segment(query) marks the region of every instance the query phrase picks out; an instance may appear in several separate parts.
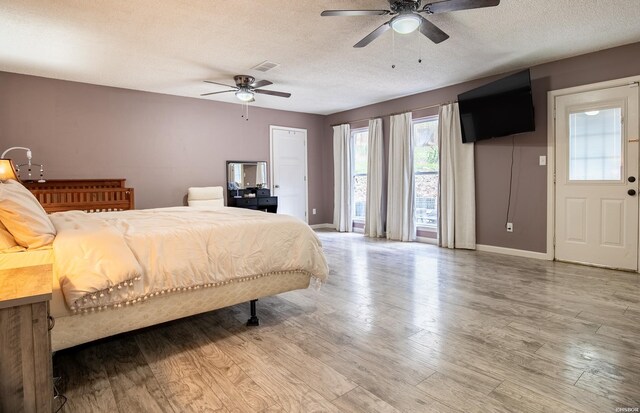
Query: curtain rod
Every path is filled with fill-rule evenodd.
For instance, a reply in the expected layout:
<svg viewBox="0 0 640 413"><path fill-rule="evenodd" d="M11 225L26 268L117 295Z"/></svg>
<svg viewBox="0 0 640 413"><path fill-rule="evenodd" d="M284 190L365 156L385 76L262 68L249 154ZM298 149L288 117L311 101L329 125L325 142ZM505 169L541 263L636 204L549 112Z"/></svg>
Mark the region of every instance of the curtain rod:
<svg viewBox="0 0 640 413"><path fill-rule="evenodd" d="M366 121L376 118L380 118L389 116L393 116L404 113L409 112L413 112L417 111L441 106L447 104L454 102L446 102L442 103L425 106L401 112L391 113L383 115L378 115L374 117L348 121L337 124L331 124L330 127L341 125L347 123L352 124L350 123L355 123L359 122Z"/></svg>

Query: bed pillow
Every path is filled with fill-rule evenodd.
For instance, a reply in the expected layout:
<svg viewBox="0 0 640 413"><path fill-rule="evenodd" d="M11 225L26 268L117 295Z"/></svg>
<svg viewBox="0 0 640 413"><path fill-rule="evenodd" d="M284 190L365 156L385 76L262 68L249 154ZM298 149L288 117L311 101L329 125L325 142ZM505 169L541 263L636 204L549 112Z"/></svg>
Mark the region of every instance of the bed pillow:
<svg viewBox="0 0 640 413"><path fill-rule="evenodd" d="M56 232L54 227L46 213L40 204L30 191L17 181L9 180L0 185L0 220L15 239L16 242L26 248L37 248L49 244L54 240Z"/></svg>
<svg viewBox="0 0 640 413"><path fill-rule="evenodd" d="M0 253L11 249L17 246L15 239L3 224L0 221Z"/></svg>

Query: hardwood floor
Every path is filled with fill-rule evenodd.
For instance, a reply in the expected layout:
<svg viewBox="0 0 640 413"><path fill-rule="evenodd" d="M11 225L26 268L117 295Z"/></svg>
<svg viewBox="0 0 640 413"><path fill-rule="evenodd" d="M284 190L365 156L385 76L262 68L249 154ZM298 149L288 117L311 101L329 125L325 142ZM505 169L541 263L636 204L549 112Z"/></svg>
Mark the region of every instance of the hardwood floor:
<svg viewBox="0 0 640 413"><path fill-rule="evenodd" d="M618 407L640 407L640 282L637 274L469 251L441 249L431 245L373 240L358 234L320 233L331 270L330 281L319 290L296 291L259 300L260 327L245 327L249 306L244 304L59 352L54 357L54 370L64 378L65 412L188 412L192 411L245 412L615 412Z"/></svg>

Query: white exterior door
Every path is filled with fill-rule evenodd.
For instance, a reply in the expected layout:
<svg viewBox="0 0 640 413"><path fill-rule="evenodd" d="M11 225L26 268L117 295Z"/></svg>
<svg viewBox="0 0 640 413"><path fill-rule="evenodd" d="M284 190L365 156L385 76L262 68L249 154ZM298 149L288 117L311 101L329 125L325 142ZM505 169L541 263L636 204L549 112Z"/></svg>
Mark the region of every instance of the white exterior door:
<svg viewBox="0 0 640 413"><path fill-rule="evenodd" d="M278 213L291 215L307 222L307 153L306 148L307 130L274 126L270 126L271 144L272 192L278 199Z"/></svg>
<svg viewBox="0 0 640 413"><path fill-rule="evenodd" d="M638 105L638 84L634 84L556 97L556 119L555 132L556 138L555 255L558 260L576 262L621 269L638 270L638 160L639 152Z"/></svg>

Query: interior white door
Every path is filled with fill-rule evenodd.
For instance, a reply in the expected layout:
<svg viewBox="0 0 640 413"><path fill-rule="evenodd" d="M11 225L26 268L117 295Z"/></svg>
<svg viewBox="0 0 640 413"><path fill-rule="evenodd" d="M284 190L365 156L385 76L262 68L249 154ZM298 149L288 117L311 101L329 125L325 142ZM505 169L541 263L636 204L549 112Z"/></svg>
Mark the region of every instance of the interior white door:
<svg viewBox="0 0 640 413"><path fill-rule="evenodd" d="M307 134L306 130L291 128L271 126L271 154L272 176L272 193L278 197L278 213L291 215L307 222L307 153L306 148Z"/></svg>
<svg viewBox="0 0 640 413"><path fill-rule="evenodd" d="M556 259L621 269L638 270L638 135L638 85L635 84L556 97L556 140L555 253Z"/></svg>

